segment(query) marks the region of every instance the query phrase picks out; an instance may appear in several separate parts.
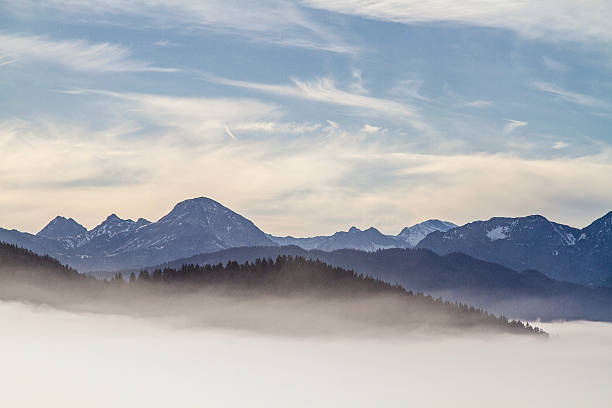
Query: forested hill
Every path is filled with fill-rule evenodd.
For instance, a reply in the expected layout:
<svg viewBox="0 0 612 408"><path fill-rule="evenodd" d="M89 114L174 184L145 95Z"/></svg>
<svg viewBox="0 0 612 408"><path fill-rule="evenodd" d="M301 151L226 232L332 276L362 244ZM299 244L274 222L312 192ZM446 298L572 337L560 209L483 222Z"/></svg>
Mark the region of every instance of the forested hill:
<svg viewBox="0 0 612 408"><path fill-rule="evenodd" d="M416 292L425 292L437 297L469 304L496 313L527 320L583 320L612 321L612 288L593 288L566 282L557 281L535 271L517 272L501 265L476 259L462 253L454 253L442 256L425 249L389 249L370 252L343 250L328 252L313 250L308 251L295 246L282 247L252 247L234 248L175 261L159 267L179 268L183 264L210 264L225 263L232 260L240 262L253 261L258 258L275 258L280 254L316 259L328 264L380 279Z"/></svg>
<svg viewBox="0 0 612 408"><path fill-rule="evenodd" d="M233 293L241 297L248 294L269 295L285 297L309 295L315 300L323 302L333 299L341 301L374 300L368 304L369 310L353 310L352 313L365 313L361 317L367 317L387 324L410 327L428 325L435 327L447 326L459 329L487 328L496 330L500 329L519 333L524 331L539 334L541 330L517 321L509 321L504 317L497 317L486 312L460 303L453 303L405 290L400 285L395 285L345 269L328 265L321 261L284 255L280 255L275 259L259 259L241 264L232 260L225 264L208 265L186 264L177 269L171 268L155 269L151 272L144 270L136 277L136 273L130 276L131 283L175 290L185 289L192 291L201 288L214 288L225 293Z"/></svg>
<svg viewBox="0 0 612 408"><path fill-rule="evenodd" d="M454 331L501 332L523 334L544 334L539 329L460 304L437 300L422 294L409 292L399 287L337 267L330 266L318 260L310 260L300 257L280 256L273 260L260 259L242 264L235 262L206 266L185 265L177 269L168 268L134 274L127 282L118 276L110 281L100 281L81 275L52 259L10 246L3 246L0 279L0 299L18 300L45 304L74 311L103 312L177 319L184 324L299 333L322 332L342 333L355 330L372 332L426 330L441 332Z"/></svg>
<svg viewBox="0 0 612 408"><path fill-rule="evenodd" d="M86 278L75 270L61 264L58 260L46 255L44 256L38 255L31 251L11 244L0 242L0 279L36 280L49 282L58 279L86 280Z"/></svg>

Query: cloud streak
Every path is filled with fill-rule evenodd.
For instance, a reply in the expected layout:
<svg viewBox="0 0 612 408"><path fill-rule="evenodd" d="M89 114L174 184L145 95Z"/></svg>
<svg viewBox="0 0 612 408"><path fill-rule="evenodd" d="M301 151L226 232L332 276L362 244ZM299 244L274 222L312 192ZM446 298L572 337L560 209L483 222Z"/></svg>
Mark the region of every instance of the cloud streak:
<svg viewBox="0 0 612 408"><path fill-rule="evenodd" d="M586 42L593 41L609 44L612 40L612 32L609 28L609 23L612 19L612 4L606 0L587 0L579 2L571 0L543 0L537 1L511 0L465 0L461 1L447 0L430 1L408 0L303 0L303 4L316 8L380 20L408 24L449 22L486 27L510 29L526 37L549 40Z"/></svg>
<svg viewBox="0 0 612 408"><path fill-rule="evenodd" d="M423 131L431 131L430 127L420 116L414 107L397 101L355 93L339 89L331 78L317 78L312 81L304 81L294 78L292 79L293 85L281 85L235 80L208 76L207 79L213 82L229 86L253 90L259 92L286 97L296 98L354 108L396 118L407 120L410 125L416 129Z"/></svg>
<svg viewBox="0 0 612 408"><path fill-rule="evenodd" d="M0 33L0 54L4 54L11 58L11 62L29 63L42 61L59 65L74 71L111 73L116 72L174 72L178 69L158 67L132 58L130 50L124 47L106 42L102 43L94 43L83 40L54 40L46 36Z"/></svg>
<svg viewBox="0 0 612 408"><path fill-rule="evenodd" d="M533 82L533 87L538 90L546 93L560 100L580 105L592 107L607 107L606 103L596 98L583 94L566 90L554 84L541 81Z"/></svg>
<svg viewBox="0 0 612 408"><path fill-rule="evenodd" d="M277 119L283 114L277 105L247 98L221 98L187 97L143 93L121 92L93 89L75 89L60 92L76 95L97 95L114 99L120 104L113 104L110 108L109 115L119 116L119 120L127 120L140 119L145 124L153 124L163 129L173 129L172 137L177 143L181 138L193 142L203 142L217 139L225 134L233 137L226 127L248 123L261 123L266 119ZM155 135L151 131L148 136ZM259 130L266 130L264 126Z"/></svg>
<svg viewBox="0 0 612 408"><path fill-rule="evenodd" d="M232 133L227 125L225 125L224 128L226 132L233 140L237 140L233 133Z"/></svg>
<svg viewBox="0 0 612 408"><path fill-rule="evenodd" d="M517 129L524 127L528 125L528 122L515 120L507 120L507 122L505 126L504 127L504 131L507 135L508 134Z"/></svg>
<svg viewBox="0 0 612 408"><path fill-rule="evenodd" d="M26 0L9 4L8 9L13 11L16 15L45 17L45 12L60 14L66 18L77 17L96 24L106 23L119 24L126 16L146 18L153 27L165 26L180 31L199 29L204 29L243 36L250 41L328 51L336 53L357 53L359 50L343 41L328 25L321 24L308 17L303 8L294 2L283 0L270 0L246 2L238 0L211 0L203 1L181 0L108 0L101 2L85 0L47 0L43 5L33 0Z"/></svg>

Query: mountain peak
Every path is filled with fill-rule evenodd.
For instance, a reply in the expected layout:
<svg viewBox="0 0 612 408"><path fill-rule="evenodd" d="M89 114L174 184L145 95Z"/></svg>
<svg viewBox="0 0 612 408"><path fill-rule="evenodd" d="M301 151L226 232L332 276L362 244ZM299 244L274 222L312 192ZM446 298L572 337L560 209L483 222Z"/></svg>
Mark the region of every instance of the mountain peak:
<svg viewBox="0 0 612 408"><path fill-rule="evenodd" d="M444 232L456 227L458 226L452 222L437 220L439 219L430 219L412 226L403 228L397 236L399 239L407 243L409 247L414 247L424 238L429 234L436 231L440 231Z"/></svg>
<svg viewBox="0 0 612 408"><path fill-rule="evenodd" d="M187 199L176 204L174 208L181 207L196 207L200 208L201 207L216 206L221 204L216 201L207 197L202 196L194 198Z"/></svg>
<svg viewBox="0 0 612 408"><path fill-rule="evenodd" d="M216 201L206 197L196 197L198 198L187 199L176 204L173 208L162 220L168 217L173 218L180 217L184 217L200 219L203 218L205 213L218 211L225 212L231 212L231 211Z"/></svg>
<svg viewBox="0 0 612 408"><path fill-rule="evenodd" d="M348 231L350 233L357 233L362 231L358 228L354 226L351 226Z"/></svg>
<svg viewBox="0 0 612 408"><path fill-rule="evenodd" d="M602 239L612 241L610 237L612 234L612 210L606 214L598 219L594 221L588 226L582 230L582 234L580 240L588 238L596 238L597 240Z"/></svg>
<svg viewBox="0 0 612 408"><path fill-rule="evenodd" d="M136 223L137 226L142 226L147 225L152 223L152 222L146 219L141 217L140 219L139 217Z"/></svg>
<svg viewBox="0 0 612 408"><path fill-rule="evenodd" d="M121 220L114 212L107 217L105 221L108 222L110 222L121 221Z"/></svg>
<svg viewBox="0 0 612 408"><path fill-rule="evenodd" d="M41 230L37 235L48 238L64 238L71 237L83 234L87 231L86 228L81 225L71 218L68 219L58 215Z"/></svg>

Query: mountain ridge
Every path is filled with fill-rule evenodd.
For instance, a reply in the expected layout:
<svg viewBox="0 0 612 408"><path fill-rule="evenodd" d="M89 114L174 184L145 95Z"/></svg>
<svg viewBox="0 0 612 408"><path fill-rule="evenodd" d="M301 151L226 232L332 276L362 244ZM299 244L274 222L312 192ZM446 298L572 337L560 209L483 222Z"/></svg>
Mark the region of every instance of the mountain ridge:
<svg viewBox="0 0 612 408"><path fill-rule="evenodd" d="M397 236L382 234L378 229L371 227L365 230L352 226L346 231L339 231L329 236L320 236L300 238L296 238L291 236L279 237L268 234L268 237L278 245L296 245L304 249L318 249L327 251L331 251L339 249L354 249L368 251L375 251L379 249L394 248L409 248L413 247L430 232L440 230L447 230L456 226L455 224L447 221L442 221L435 219L431 219L409 227L404 227Z"/></svg>
<svg viewBox="0 0 612 408"><path fill-rule="evenodd" d="M58 216L37 235L0 229L0 241L18 245L43 255L50 255L82 271L120 269L129 266L134 267L143 266L151 262L162 262L203 252L208 252L231 247L257 245L275 245L252 222L210 198L198 197L177 203L170 212L154 223L141 217L136 221L129 219L122 219L113 213L89 231L79 228L77 234L69 233L53 238L43 236L55 228L55 224L68 225L79 224Z"/></svg>
<svg viewBox="0 0 612 408"><path fill-rule="evenodd" d="M501 264L516 270L536 269L555 279L585 284L599 285L612 276L612 211L581 229L550 221L541 215L532 215L524 217L494 217L488 220L472 222L444 232L432 232L419 243L417 247L431 250L442 255L454 252L462 252L477 258Z"/></svg>
<svg viewBox="0 0 612 408"><path fill-rule="evenodd" d="M338 231L332 235L302 238L278 237L264 233L253 222L210 198L199 197L179 202L165 215L157 221L122 219L114 213L89 231L72 219L58 216L36 235L0 228L0 240L26 248L43 255L50 255L83 272L135 268L234 247L249 246L275 246L296 245L307 250L315 249L329 251L348 248L371 252L383 249L416 247L430 249L443 255L453 252L463 252L476 258L501 264L518 271L535 269L555 279L593 285L609 285L612 280L612 211L582 229L552 222L540 215L521 217L495 217L485 221L477 221L461 226L445 221L433 219L402 229L398 235L386 235L373 227L363 230L353 226L346 231Z"/></svg>

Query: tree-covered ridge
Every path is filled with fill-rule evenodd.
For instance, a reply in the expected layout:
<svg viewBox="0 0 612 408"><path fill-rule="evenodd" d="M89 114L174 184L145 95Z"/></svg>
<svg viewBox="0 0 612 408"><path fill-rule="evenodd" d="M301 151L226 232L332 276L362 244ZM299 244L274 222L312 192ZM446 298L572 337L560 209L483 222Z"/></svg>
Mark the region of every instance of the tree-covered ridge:
<svg viewBox="0 0 612 408"><path fill-rule="evenodd" d="M341 250L330 252L303 249L296 246L281 247L247 247L235 248L173 261L169 263L147 268L150 272L157 268L179 268L184 264L211 264L226 263L232 260L240 263L253 262L258 258L274 259L279 255L287 255L309 259L319 259L326 264L350 270L395 284L399 284L406 289L472 305L498 315L510 315L519 319L532 321L579 320L612 321L612 288L589 287L551 279L540 273L533 271L518 272L500 265L480 260L461 253L454 253L442 256L426 249L388 249L369 252L350 250ZM109 278L113 275L95 274L99 278ZM128 276L129 272L124 272L124 276Z"/></svg>
<svg viewBox="0 0 612 408"><path fill-rule="evenodd" d="M98 281L60 264L57 260L10 245L0 243L0 299L48 305L67 310L128 315L181 320L182 324L301 334L318 333L405 332L416 330L431 332L454 332L473 331L547 335L539 329L518 321L512 321L463 304L445 301L405 290L401 287L345 269L331 266L319 260L311 260L301 257L279 256L275 259L261 259L240 264L234 261L212 265L187 264L179 268L167 268L133 274L127 282L118 274L109 281Z"/></svg>
<svg viewBox="0 0 612 408"><path fill-rule="evenodd" d="M498 317L483 310L458 302L451 302L433 298L420 292L407 291L398 284L393 285L381 280L338 267L331 266L321 261L284 255L280 255L275 259L257 259L253 262L238 263L234 261L212 265L186 264L177 269L171 268L155 269L151 272L143 269L137 277L133 272L129 280L131 284L180 286L190 288L214 287L279 295L289 295L303 292L341 297L365 297L370 295L387 296L397 298L408 308L413 307L419 310L426 310L433 315L444 314L458 325L464 325L505 326L514 331L527 331L538 334L545 334L542 330L517 320L509 320L503 316ZM113 280L122 281L121 275L117 274Z"/></svg>
<svg viewBox="0 0 612 408"><path fill-rule="evenodd" d="M15 245L0 242L0 277L6 277L11 276L20 278L31 277L29 278L38 277L44 279L66 278L75 279L86 279L86 276L80 274L74 269L61 264L58 260L47 255L41 256L27 249L21 248Z"/></svg>

